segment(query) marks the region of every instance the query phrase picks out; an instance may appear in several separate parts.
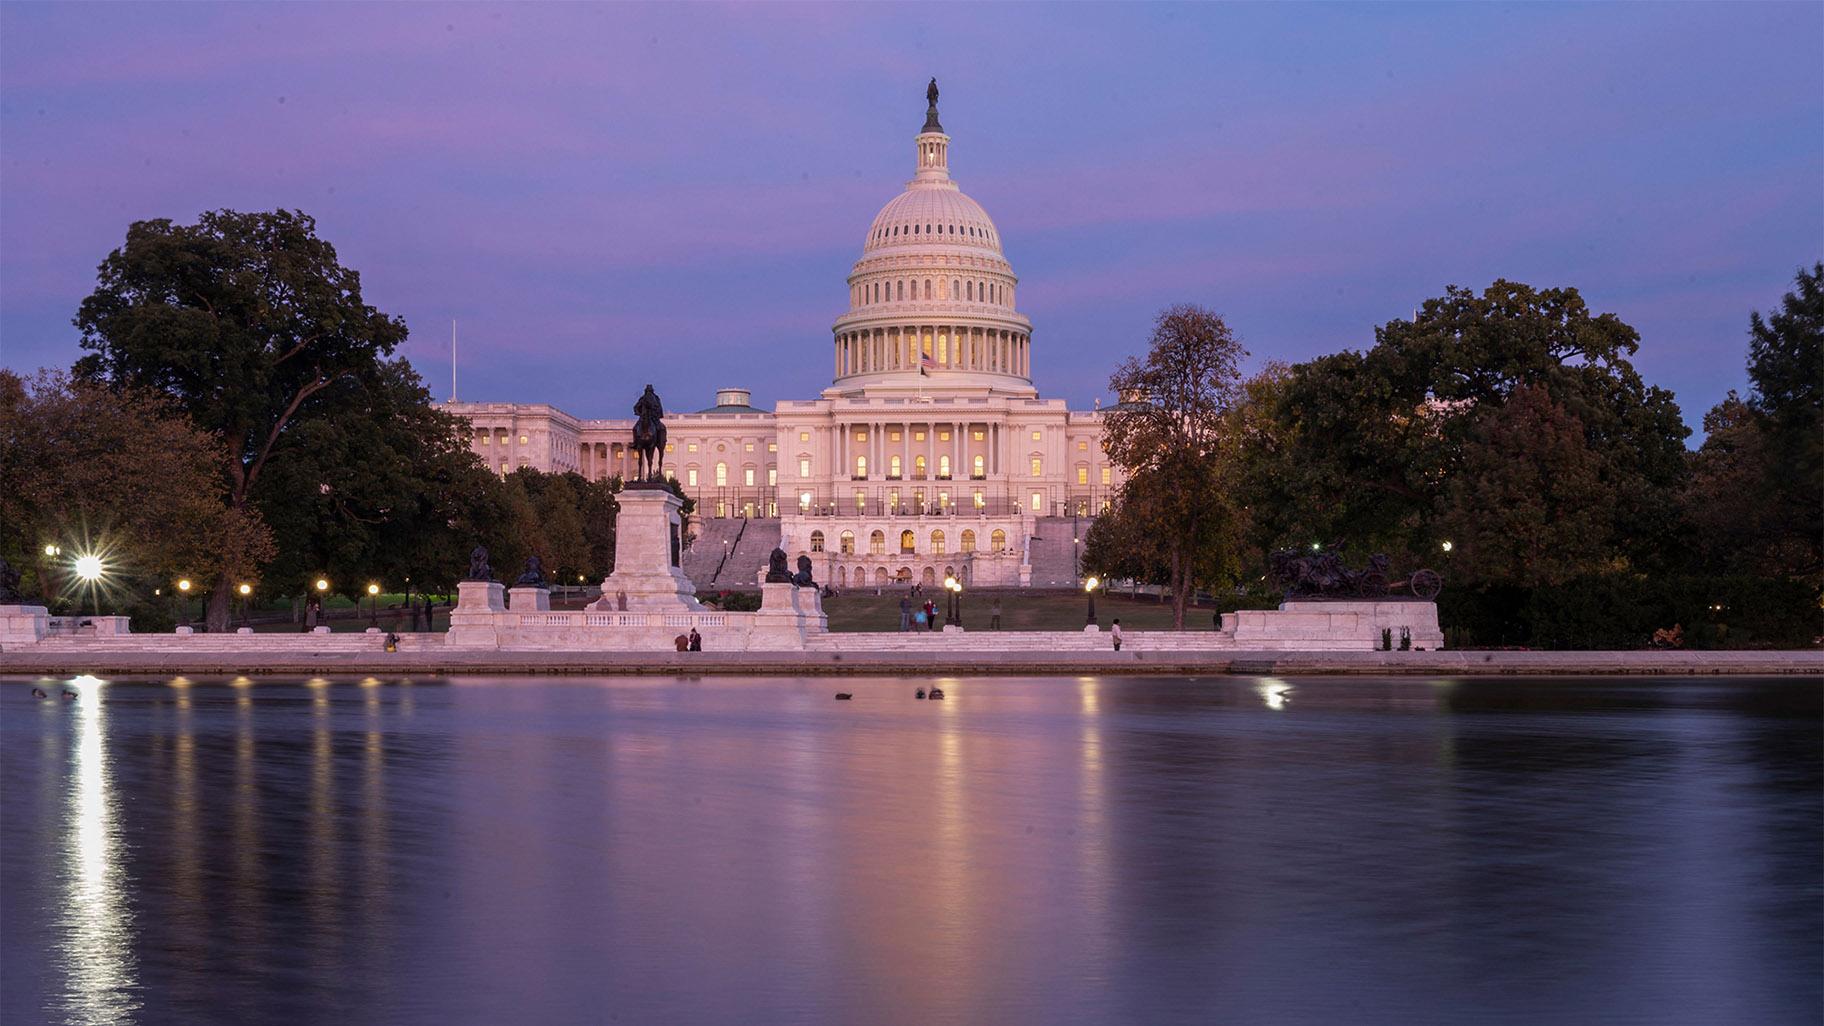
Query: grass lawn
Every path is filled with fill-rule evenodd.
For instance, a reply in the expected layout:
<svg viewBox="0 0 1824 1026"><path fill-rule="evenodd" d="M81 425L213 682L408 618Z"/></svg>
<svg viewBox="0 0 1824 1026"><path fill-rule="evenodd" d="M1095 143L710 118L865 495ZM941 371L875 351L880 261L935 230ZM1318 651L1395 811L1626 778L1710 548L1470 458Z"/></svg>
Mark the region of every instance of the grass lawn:
<svg viewBox="0 0 1824 1026"><path fill-rule="evenodd" d="M965 629L989 630L991 607L996 596L1002 601L1002 630L1082 630L1086 619L1087 598L1080 592L1010 590L1006 591L965 591L961 603ZM878 596L869 591L848 591L823 602L832 631L897 631L899 626L899 601L904 591L889 590ZM1098 621L1105 630L1115 617L1121 620L1124 629L1161 630L1172 628L1172 607L1149 596L1133 598L1098 593L1096 600ZM1212 607L1198 606L1187 611L1187 629L1212 630ZM920 604L928 597L937 604L940 628L945 607L942 589L930 589L913 600Z"/></svg>

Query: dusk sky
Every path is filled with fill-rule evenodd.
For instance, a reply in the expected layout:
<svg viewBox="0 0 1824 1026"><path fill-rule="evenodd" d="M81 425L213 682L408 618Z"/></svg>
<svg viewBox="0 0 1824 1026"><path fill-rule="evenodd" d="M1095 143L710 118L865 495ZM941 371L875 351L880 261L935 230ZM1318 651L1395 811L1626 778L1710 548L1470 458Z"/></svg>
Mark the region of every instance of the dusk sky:
<svg viewBox="0 0 1824 1026"><path fill-rule="evenodd" d="M440 400L448 396L450 319L460 321L460 398L551 403L582 417L623 417L647 381L677 410L709 406L715 385L751 386L757 404L814 396L831 378L830 330L870 219L909 179L927 77L938 77L954 177L996 220L1033 326L1033 362L1039 391L1087 408L1120 358L1139 351L1159 307L1191 301L1220 310L1260 362L1370 346L1374 329L1454 284L1481 288L1497 277L1579 288L1595 311L1613 311L1643 334L1637 364L1649 380L1673 390L1691 426L1730 388L1742 388L1749 311L1775 307L1797 268L1824 257L1824 4L1060 6L115 5L0 4L0 364L18 370L66 366L81 354L70 318L133 219L193 220L205 209L302 208L362 278L367 301L408 321L407 354Z"/></svg>

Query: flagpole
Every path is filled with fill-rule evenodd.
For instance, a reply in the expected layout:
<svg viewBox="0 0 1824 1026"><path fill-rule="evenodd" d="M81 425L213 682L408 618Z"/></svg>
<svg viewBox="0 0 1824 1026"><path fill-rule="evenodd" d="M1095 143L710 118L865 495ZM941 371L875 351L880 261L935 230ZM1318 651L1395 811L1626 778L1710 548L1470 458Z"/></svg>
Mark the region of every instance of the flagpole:
<svg viewBox="0 0 1824 1026"><path fill-rule="evenodd" d="M452 317L451 338L451 384L450 403L457 402L457 376L456 353L456 340L457 326L456 319Z"/></svg>

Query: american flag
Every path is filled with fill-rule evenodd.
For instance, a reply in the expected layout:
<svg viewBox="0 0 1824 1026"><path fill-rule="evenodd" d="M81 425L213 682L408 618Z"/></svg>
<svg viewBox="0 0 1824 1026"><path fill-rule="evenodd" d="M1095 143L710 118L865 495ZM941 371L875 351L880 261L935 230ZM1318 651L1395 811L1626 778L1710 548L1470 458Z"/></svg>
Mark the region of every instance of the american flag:
<svg viewBox="0 0 1824 1026"><path fill-rule="evenodd" d="M937 369L938 365L931 355L921 355L920 366L921 375Z"/></svg>

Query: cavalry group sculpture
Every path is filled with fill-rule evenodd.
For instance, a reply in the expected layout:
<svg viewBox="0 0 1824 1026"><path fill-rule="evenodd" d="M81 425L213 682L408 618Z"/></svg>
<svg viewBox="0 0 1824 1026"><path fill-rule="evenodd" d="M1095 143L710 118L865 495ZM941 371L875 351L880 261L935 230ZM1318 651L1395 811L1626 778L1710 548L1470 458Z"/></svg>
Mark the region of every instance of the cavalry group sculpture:
<svg viewBox="0 0 1824 1026"><path fill-rule="evenodd" d="M1271 555L1269 576L1288 598L1346 599L1351 598L1379 598L1402 593L1423 600L1434 600L1442 589L1442 577L1430 569L1420 569L1405 577L1394 579L1389 576L1390 561L1384 553L1370 556L1365 568L1356 571L1345 566L1339 552L1332 548L1314 548L1311 552L1293 549L1278 550Z"/></svg>

